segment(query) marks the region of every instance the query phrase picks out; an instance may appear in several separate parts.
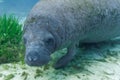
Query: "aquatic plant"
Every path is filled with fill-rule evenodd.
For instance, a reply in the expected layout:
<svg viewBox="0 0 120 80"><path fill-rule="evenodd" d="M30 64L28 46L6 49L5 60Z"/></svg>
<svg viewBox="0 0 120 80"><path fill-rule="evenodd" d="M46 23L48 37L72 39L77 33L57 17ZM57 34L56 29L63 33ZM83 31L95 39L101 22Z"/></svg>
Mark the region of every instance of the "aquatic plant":
<svg viewBox="0 0 120 80"><path fill-rule="evenodd" d="M0 16L0 63L9 62L19 59L20 56L23 56L20 54L22 49L23 49L23 46L21 46L22 30L22 26L23 25L19 24L19 20L12 15L6 16L8 15L2 15L4 16Z"/></svg>

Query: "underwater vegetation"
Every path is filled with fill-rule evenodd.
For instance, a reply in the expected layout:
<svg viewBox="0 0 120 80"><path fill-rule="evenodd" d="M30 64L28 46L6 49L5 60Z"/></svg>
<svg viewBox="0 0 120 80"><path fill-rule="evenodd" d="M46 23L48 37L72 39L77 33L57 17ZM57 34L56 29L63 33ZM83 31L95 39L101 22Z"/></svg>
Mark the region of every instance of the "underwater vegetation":
<svg viewBox="0 0 120 80"><path fill-rule="evenodd" d="M23 47L21 42L22 36L22 26L23 25L19 24L19 20L12 15L8 15L4 14L3 16L0 16L0 63L6 63L10 62L17 61L22 57L22 54L21 54L23 50Z"/></svg>

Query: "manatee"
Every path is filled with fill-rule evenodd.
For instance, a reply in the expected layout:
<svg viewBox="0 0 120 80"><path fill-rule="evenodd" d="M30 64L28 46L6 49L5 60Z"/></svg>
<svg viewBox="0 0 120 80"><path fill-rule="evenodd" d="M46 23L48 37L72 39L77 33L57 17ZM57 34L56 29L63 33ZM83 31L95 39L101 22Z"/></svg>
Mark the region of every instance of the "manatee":
<svg viewBox="0 0 120 80"><path fill-rule="evenodd" d="M50 60L51 59L50 55L56 51L65 48L67 48L67 53L62 57L58 60L54 66L57 69L65 67L68 63L72 60L76 53L76 45L84 43L96 43L113 39L119 36L120 36L120 0L40 0L32 9L28 15L25 22L24 27L24 32L23 36L24 42L26 49L25 57L25 61L28 65L33 66L41 66L47 64Z"/></svg>

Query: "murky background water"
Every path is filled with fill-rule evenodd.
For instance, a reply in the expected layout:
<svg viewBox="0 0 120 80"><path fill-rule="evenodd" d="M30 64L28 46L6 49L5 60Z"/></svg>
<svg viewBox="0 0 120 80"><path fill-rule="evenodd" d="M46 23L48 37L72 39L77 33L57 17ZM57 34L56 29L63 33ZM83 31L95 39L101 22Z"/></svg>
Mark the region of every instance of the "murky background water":
<svg viewBox="0 0 120 80"><path fill-rule="evenodd" d="M38 0L0 0L0 15L5 14L3 13L8 14L13 14L19 17L26 17L26 16L34 5L35 5L37 1L40 1Z"/></svg>

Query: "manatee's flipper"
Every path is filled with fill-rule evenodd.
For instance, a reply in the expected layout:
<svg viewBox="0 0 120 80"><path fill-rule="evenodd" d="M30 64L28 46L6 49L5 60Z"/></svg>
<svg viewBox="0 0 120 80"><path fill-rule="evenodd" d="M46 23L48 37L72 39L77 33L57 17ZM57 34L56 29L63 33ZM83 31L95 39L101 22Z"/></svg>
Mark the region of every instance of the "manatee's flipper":
<svg viewBox="0 0 120 80"><path fill-rule="evenodd" d="M56 68L54 69L57 69L65 67L73 58L76 53L76 47L77 46L73 45L69 47L68 47L67 51L68 50L66 55L62 56L57 62L54 67Z"/></svg>

